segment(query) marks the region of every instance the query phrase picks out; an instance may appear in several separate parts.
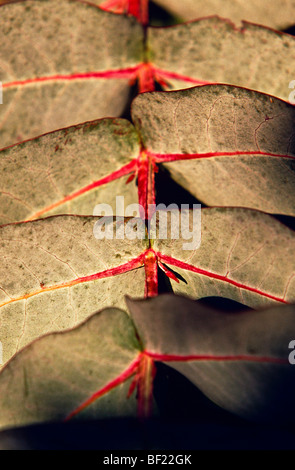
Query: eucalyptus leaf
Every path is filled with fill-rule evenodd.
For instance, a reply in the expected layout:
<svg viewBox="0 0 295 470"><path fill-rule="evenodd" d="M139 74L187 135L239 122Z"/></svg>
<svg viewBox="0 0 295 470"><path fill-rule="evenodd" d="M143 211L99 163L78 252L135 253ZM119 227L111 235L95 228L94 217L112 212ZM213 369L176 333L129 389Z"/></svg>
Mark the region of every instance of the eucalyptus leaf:
<svg viewBox="0 0 295 470"><path fill-rule="evenodd" d="M162 360L186 376L212 400L228 410L246 418L260 421L277 422L292 424L294 420L293 394L295 379L295 371L288 359L290 353L289 344L295 336L295 328L294 324L295 306L291 305L270 308L256 312L230 313L215 311L189 299L167 294L155 298L143 301L128 300L128 307L145 349L158 360Z"/></svg>

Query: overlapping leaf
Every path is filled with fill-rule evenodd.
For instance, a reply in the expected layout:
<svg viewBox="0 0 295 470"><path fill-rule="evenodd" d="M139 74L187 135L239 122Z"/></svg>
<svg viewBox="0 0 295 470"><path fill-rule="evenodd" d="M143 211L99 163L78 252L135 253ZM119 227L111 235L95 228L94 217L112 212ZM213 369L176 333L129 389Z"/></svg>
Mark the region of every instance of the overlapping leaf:
<svg viewBox="0 0 295 470"><path fill-rule="evenodd" d="M217 209L204 209L202 214L201 243L199 248L183 249L183 245L191 241L183 238L171 239L169 221L168 225L167 240L156 239L152 241L153 250L149 248L148 241L143 239L128 240L126 231L122 238L116 238L116 220L114 223L113 239L96 239L93 233L96 217L57 216L24 223L6 225L0 228L1 247L0 292L0 308L1 324L0 339L3 345L3 359L4 363L23 346L46 333L71 327L79 323L97 309L109 306L124 307L124 298L126 294L141 298L146 294L154 296L157 292L157 266L166 269L167 274L174 272L174 278L171 282L173 290L178 293L184 293L194 298L216 295L233 299L255 308L266 306L274 302L281 303L295 301L295 259L288 254L295 251L295 236L293 232L268 215L245 209ZM192 216L189 222L193 240L197 233Z"/></svg>
<svg viewBox="0 0 295 470"><path fill-rule="evenodd" d="M216 81L254 88L287 99L290 93L289 84L295 74L294 63L294 38L285 34L280 34L265 28L249 24L242 30L238 30L225 20L212 18L170 28L148 28L145 41L144 28L133 18L106 12L93 5L75 0L28 0L1 6L0 55L1 64L0 79L3 84L3 103L0 107L0 147L59 128L103 117L121 115L129 99L130 85L137 77L140 91L153 90L157 80L165 89L186 87Z"/></svg>
<svg viewBox="0 0 295 470"><path fill-rule="evenodd" d="M210 205L250 207L269 212L295 215L294 191L295 187L295 108L282 101L266 95L243 89L219 85L208 85L178 92L142 94L133 101L132 114L136 129L126 120L106 119L55 132L31 141L2 150L0 156L1 223L25 220L55 213L76 213L91 216L96 204L103 203L111 204L115 214L115 195L125 196L125 207L130 203L146 204L146 200L155 201L155 188L148 182L153 179L156 164L162 164L168 168L175 180L203 202ZM127 175L137 174L138 186L136 191L135 180L126 186Z"/></svg>
<svg viewBox="0 0 295 470"><path fill-rule="evenodd" d="M295 215L295 200L294 196L295 184L295 108L291 105L269 96L248 90L228 86L212 85L170 93L151 93L138 96L133 103L132 116L145 148L157 162L162 162L169 170L174 179L199 199L209 205L250 207L273 213Z"/></svg>
<svg viewBox="0 0 295 470"><path fill-rule="evenodd" d="M133 395L127 393L133 377L144 381L149 371L141 366L143 359L150 362L159 361L167 363L187 376L211 398L225 408L238 414L260 420L277 420L291 422L294 417L287 408L293 397L294 377L292 366L288 362L288 344L294 336L294 306L287 306L256 312L229 314L214 311L187 299L167 295L144 301L128 301L133 322L122 310L107 309L91 317L88 321L72 330L48 335L30 344L12 359L3 370L0 376L0 406L1 412L0 425L2 429L32 423L62 420L73 416L92 419L108 416L133 416L136 411L136 403ZM137 340L138 334L141 344Z"/></svg>
<svg viewBox="0 0 295 470"><path fill-rule="evenodd" d="M125 312L115 309L107 309L100 314L94 316L87 322L73 330L64 334L53 334L45 336L38 341L32 343L13 359L1 373L1 401L0 405L1 413L1 428L10 427L27 423L53 421L61 421L74 409L98 390L114 380L134 364L139 353L139 347L132 323ZM81 416L94 418L98 416L105 417L131 415L136 415L136 401L134 395L127 400L128 386L128 381L94 402Z"/></svg>
<svg viewBox="0 0 295 470"><path fill-rule="evenodd" d="M242 20L245 20L276 28L281 29L294 25L295 21L295 4L294 0L285 0L278 2L275 0L259 0L259 2L253 0L245 2L242 0L187 0L180 1L176 0L155 0L155 2L173 13L186 20L192 20L192 19L216 14L230 19L238 23Z"/></svg>
<svg viewBox="0 0 295 470"><path fill-rule="evenodd" d="M248 419L259 419L292 423L294 419L293 394L295 375L295 369L289 362L288 357L290 353L289 344L295 336L294 305L273 308L255 312L233 313L228 314L210 310L197 303L185 298L166 295L145 301L128 301L128 306L144 347L154 359L164 360L177 370L184 374L217 404Z"/></svg>

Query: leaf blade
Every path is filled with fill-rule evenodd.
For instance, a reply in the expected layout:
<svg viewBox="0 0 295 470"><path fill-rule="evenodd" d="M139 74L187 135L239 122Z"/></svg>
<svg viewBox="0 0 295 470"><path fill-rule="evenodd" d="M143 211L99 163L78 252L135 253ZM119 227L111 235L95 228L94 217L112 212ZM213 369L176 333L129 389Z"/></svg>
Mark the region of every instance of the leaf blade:
<svg viewBox="0 0 295 470"><path fill-rule="evenodd" d="M295 210L293 194L294 188L294 107L273 97L249 90L225 85L209 85L176 92L150 93L138 96L133 102L132 115L136 127L142 138L144 147L169 170L174 180L180 184L200 200L211 206L233 206L250 207L267 212L294 215Z"/></svg>
<svg viewBox="0 0 295 470"><path fill-rule="evenodd" d="M267 306L274 302L294 302L295 279L294 274L295 270L294 261L288 254L293 251L294 243L294 232L283 225L268 215L254 211L236 208L210 208L202 210L201 227L197 226L192 213L188 219L186 230L191 236L190 243L195 242L200 230L201 242L199 248L183 249L184 240L182 238L154 239L153 247L159 260L172 267L175 274L186 281L177 283L172 280L172 288L175 293L188 295L195 299L211 296L226 297L254 308ZM175 219L168 216L168 233L170 238L171 223L175 224Z"/></svg>
<svg viewBox="0 0 295 470"><path fill-rule="evenodd" d="M127 204L137 201L136 188L134 182L127 185L124 176L136 171L137 167L136 160L139 154L140 148L137 134L129 121L121 119L103 119L60 130L2 150L0 156L1 178L0 176L1 224L30 219L34 219L44 216L66 213L92 215L96 205L107 201L115 213L116 201L116 195L124 196ZM117 215L124 215L118 208Z"/></svg>
<svg viewBox="0 0 295 470"><path fill-rule="evenodd" d="M120 78L116 77L95 78L95 72L117 71L130 69L142 61L143 37L141 26L133 19L105 12L92 5L76 1L28 1L1 6L2 25L0 33L2 66L0 79L3 83L3 104L0 109L1 123L1 147L59 128L102 117L121 114L129 97L129 80L134 75L134 71ZM24 84L13 84L20 81Z"/></svg>
<svg viewBox="0 0 295 470"><path fill-rule="evenodd" d="M256 312L233 313L229 314L213 310L187 298L167 294L145 301L127 300L131 316L142 339L146 354L150 353L157 360L164 361L187 377L217 404L247 419L270 421L292 422L293 417L292 396L292 385L295 381L292 367L288 361L288 344L294 336L294 305L274 307ZM169 359L172 350L174 354Z"/></svg>
<svg viewBox="0 0 295 470"><path fill-rule="evenodd" d="M22 424L29 424L38 422L62 420L78 405L91 395L114 379L122 374L135 363L139 353L139 346L135 335L134 328L127 314L121 310L109 308L98 314L94 315L87 321L76 328L60 333L50 334L32 343L13 359L1 372L1 428L7 428ZM102 398L96 401L81 414L85 417L134 416L136 412L136 402L134 398L126 399L127 392L125 384L109 394L108 399ZM14 393L11 394L10 385L14 382ZM101 330L104 334L100 335Z"/></svg>
<svg viewBox="0 0 295 470"><path fill-rule="evenodd" d="M269 1L261 0L258 5L255 1L246 2L225 0L221 4L218 0L200 1L196 3L195 0L185 0L181 3L176 0L156 0L156 3L166 8L170 11L186 20L191 20L195 18L213 15L219 15L223 17L227 17L236 22L240 22L241 20L245 20L265 25L279 29L283 29L293 25L293 20L295 12L295 4L293 0L285 0L284 5L280 5L274 0Z"/></svg>
<svg viewBox="0 0 295 470"><path fill-rule="evenodd" d="M244 22L242 27L238 28L228 20L217 17L210 17L167 28L149 28L148 33L148 43L151 53L151 60L160 78L163 69L163 78L168 84L165 89L177 89L191 87L195 84L218 83L224 83L253 89L273 95L287 101L290 93L289 85L290 79L295 72L290 70L290 60L295 59L294 52L295 40L293 36L275 31L259 25ZM185 50L182 44L186 44ZM275 50L278 55L274 54Z"/></svg>
<svg viewBox="0 0 295 470"><path fill-rule="evenodd" d="M124 307L124 295L128 292L140 297L144 295L144 271L141 267L143 263L143 255L146 245L145 240L125 240L114 238L111 243L108 239L98 240L94 237L93 228L97 218L72 216L59 216L31 222L1 227L1 251L3 260L0 277L1 317L1 338L3 345L3 358L4 364L22 347L45 333L62 330L78 324L102 306Z"/></svg>

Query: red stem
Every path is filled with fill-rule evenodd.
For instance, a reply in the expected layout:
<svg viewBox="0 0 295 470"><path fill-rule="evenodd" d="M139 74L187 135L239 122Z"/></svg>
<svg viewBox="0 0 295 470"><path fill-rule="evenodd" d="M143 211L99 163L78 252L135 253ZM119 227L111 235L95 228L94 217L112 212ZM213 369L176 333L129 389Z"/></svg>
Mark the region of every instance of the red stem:
<svg viewBox="0 0 295 470"><path fill-rule="evenodd" d="M153 250L148 250L145 254L145 259L144 261L146 278L145 283L145 297L153 297L158 295L158 271L157 258Z"/></svg>
<svg viewBox="0 0 295 470"><path fill-rule="evenodd" d="M137 377L137 388L138 410L138 414L139 418L146 418L150 416L152 411L153 387L153 383L156 371L154 361L151 357L145 354L142 354L138 368Z"/></svg>
<svg viewBox="0 0 295 470"><path fill-rule="evenodd" d="M147 92L151 92L155 90L155 81L154 70L152 65L148 63L143 63L139 69L138 67L137 77L138 75L138 83L139 93Z"/></svg>
<svg viewBox="0 0 295 470"><path fill-rule="evenodd" d="M0 308L6 305L20 301L25 300L45 292L49 292L60 289L65 288L71 287L81 283L88 282L125 273L143 266L145 259L146 251L137 257L126 263L113 268L108 269L91 275L77 278L63 283L45 287L41 285L40 289L21 296L17 298L12 298L3 302L0 306Z"/></svg>
<svg viewBox="0 0 295 470"><path fill-rule="evenodd" d="M142 25L146 26L148 23L149 18L148 17L148 0L128 0L128 6L127 10L128 14L135 16Z"/></svg>
<svg viewBox="0 0 295 470"><path fill-rule="evenodd" d="M138 181L138 195L139 203L143 208L145 213L141 215L144 219L149 219L150 215L149 210L149 205L155 204L155 172L157 172L157 167L153 160L145 151L141 151L138 160L138 167L137 171Z"/></svg>

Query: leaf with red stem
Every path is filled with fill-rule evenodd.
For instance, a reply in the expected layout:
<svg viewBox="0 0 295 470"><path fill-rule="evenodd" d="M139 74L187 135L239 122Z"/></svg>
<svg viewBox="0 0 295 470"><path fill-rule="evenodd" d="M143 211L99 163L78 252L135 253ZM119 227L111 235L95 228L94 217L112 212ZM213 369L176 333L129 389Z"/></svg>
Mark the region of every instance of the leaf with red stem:
<svg viewBox="0 0 295 470"><path fill-rule="evenodd" d="M287 100L290 92L289 85L290 77L294 75L294 71L290 73L290 60L295 60L294 45L294 37L274 31L260 25L244 22L242 27L238 27L226 19L213 16L166 28L148 28L147 43L151 61L156 75L168 84L163 89L177 89L191 87L198 84L223 83L237 85L268 93ZM282 61L282 67L276 61ZM279 58L274 52L279 53ZM227 16L222 12L223 17Z"/></svg>
<svg viewBox="0 0 295 470"><path fill-rule="evenodd" d="M98 217L58 216L31 222L4 226L0 229L1 237L0 300L1 322L0 336L3 346L3 364L22 347L45 333L66 329L78 324L99 308L110 306L125 307L124 297L127 293L143 298L145 287L144 256L148 245L147 241L138 239L132 240L116 238L116 221L109 220L114 230L114 239L96 239L93 232Z"/></svg>
<svg viewBox="0 0 295 470"><path fill-rule="evenodd" d="M0 58L1 62L0 79L3 85L3 103L0 107L0 143L1 147L59 128L107 116L121 116L129 102L130 86L137 81L139 92L153 91L158 82L166 89L191 87L218 81L252 88L288 99L290 92L288 85L295 72L294 37L260 26L248 24L242 29L237 29L227 21L215 17L169 28L146 28L131 17L109 13L93 5L75 0L28 0L1 6L0 40L1 44ZM143 0L140 11L145 11Z"/></svg>
<svg viewBox="0 0 295 470"><path fill-rule="evenodd" d="M234 206L249 207L268 212L295 215L294 187L295 183L295 107L276 98L249 90L225 85L208 85L187 90L165 93L157 92L140 95L132 102L132 118L139 133L146 153L154 162L163 164L170 172L173 179L201 201L210 206Z"/></svg>
<svg viewBox="0 0 295 470"><path fill-rule="evenodd" d="M125 307L124 296L129 295L140 298L157 296L158 290L158 260L160 268L165 265L166 274L170 277L174 292L188 295L195 299L215 295L239 301L246 305L258 308L277 303L287 303L295 300L295 259L288 254L295 251L295 233L270 216L254 211L242 209L212 209L202 210L201 244L199 248L183 249L183 245L192 241L186 238L171 239L169 212L167 239L140 239L130 240L124 232L124 238L117 238L117 222L110 217L105 223L113 230L113 239L96 239L93 232L98 219L94 217L70 216L56 216L30 222L11 224L0 227L0 257L3 261L0 267L0 307L1 323L0 336L3 346L3 363L7 362L19 349L46 333L75 326L97 309L109 306ZM187 229L195 235L194 218L190 217ZM175 281L170 270L179 278L180 282ZM130 219L126 218L125 230ZM147 363L142 365L151 368Z"/></svg>
<svg viewBox="0 0 295 470"><path fill-rule="evenodd" d="M288 361L288 345L294 337L294 305L282 306L256 312L228 313L213 310L197 302L171 295L162 295L146 301L127 301L131 317L119 309L106 309L91 316L87 321L73 329L47 335L33 342L12 358L0 374L0 425L1 429L41 422L133 416L137 414L147 417L156 412L153 394L153 384L156 363L163 362L176 369L186 376L210 398L229 411L259 421L279 421L290 424L294 419L293 402L294 375L292 366ZM138 404L135 393L130 394L130 384L137 389Z"/></svg>
<svg viewBox="0 0 295 470"><path fill-rule="evenodd" d="M6 145L63 127L107 116L118 116L123 112L129 100L130 80L136 76L137 67L143 60L143 28L134 18L109 13L85 2L69 0L29 0L1 6L1 19L0 34L1 50L0 54L1 64L0 79L3 85L3 103L0 107L1 135L1 146Z"/></svg>
<svg viewBox="0 0 295 470"><path fill-rule="evenodd" d="M66 213L92 215L96 204L105 203L110 205L114 213L119 216L124 215L116 203L116 195L124 197L125 208L128 204L137 202L138 198L135 182L126 185L126 178L138 172L138 160L140 152L140 145L138 136L134 128L127 120L119 119L104 119L75 126L52 133L0 151L0 199L1 203L0 214L0 224L23 220L34 219L54 214L61 214Z"/></svg>
<svg viewBox="0 0 295 470"><path fill-rule="evenodd" d="M236 208L207 208L202 210L202 218L200 230L201 240L200 246L197 245L199 228L192 213L188 219L187 231L191 238L185 241L182 237L175 239L170 239L171 223L175 223L168 212L168 239L154 239L153 244L153 249L159 260L181 276L187 282L172 283L174 293L186 294L193 298L202 298L210 296L218 296L232 299L245 305L255 308L266 306L274 302L285 303L294 301L295 285L295 266L293 257L288 254L295 252L295 233L268 215L255 211ZM187 241L193 245L189 249L184 248ZM197 248L193 249L194 243Z"/></svg>
<svg viewBox="0 0 295 470"><path fill-rule="evenodd" d="M295 108L280 100L257 92L224 85L210 85L177 92L158 92L142 94L135 99L132 106L132 115L136 130L129 121L118 119L106 119L83 124L55 132L0 151L0 195L1 199L0 224L31 219L55 214L72 213L87 215L93 214L94 207L100 203L108 203L117 215L124 215L116 204L116 196L124 196L125 209L128 204L138 202L144 209L146 217L150 218L149 205L156 204L155 174L160 164L166 167L178 183L208 205L249 207L277 214L295 215L294 186L295 182L294 161L295 157L294 136ZM137 178L138 187L133 183L125 184L129 176L135 174Z"/></svg>
<svg viewBox="0 0 295 470"><path fill-rule="evenodd" d="M293 423L295 414L293 405L295 376L293 367L289 361L289 342L295 338L294 305L275 307L255 312L227 313L213 310L199 303L186 298L166 294L146 301L136 301L128 299L127 303L133 320L146 353L156 361L164 362L186 376L212 400L224 408L245 418L269 422L273 421Z"/></svg>

